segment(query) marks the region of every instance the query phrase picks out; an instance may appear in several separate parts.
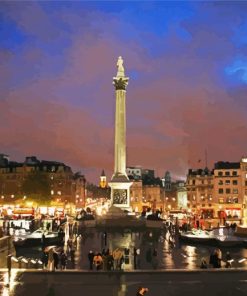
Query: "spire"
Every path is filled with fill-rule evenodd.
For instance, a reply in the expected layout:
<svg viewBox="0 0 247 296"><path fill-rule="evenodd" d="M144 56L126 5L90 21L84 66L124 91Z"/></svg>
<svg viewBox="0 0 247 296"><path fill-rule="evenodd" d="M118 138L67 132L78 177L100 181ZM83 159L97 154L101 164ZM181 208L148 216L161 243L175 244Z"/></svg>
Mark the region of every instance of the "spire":
<svg viewBox="0 0 247 296"><path fill-rule="evenodd" d="M101 175L101 177L105 177L106 176L103 168Z"/></svg>

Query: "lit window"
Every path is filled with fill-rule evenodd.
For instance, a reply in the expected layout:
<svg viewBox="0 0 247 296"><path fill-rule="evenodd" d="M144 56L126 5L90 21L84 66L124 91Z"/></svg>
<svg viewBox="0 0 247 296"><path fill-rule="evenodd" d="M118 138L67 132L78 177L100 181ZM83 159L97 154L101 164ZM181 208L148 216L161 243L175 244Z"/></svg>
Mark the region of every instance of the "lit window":
<svg viewBox="0 0 247 296"><path fill-rule="evenodd" d="M224 198L220 198L218 199L219 203L224 203Z"/></svg>

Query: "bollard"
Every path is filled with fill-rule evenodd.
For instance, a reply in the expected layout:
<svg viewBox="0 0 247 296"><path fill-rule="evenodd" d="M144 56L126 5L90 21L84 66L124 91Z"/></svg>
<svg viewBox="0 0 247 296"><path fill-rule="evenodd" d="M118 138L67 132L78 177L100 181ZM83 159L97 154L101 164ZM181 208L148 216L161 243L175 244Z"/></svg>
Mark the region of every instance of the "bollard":
<svg viewBox="0 0 247 296"><path fill-rule="evenodd" d="M28 262L27 258L24 257L21 259L22 267L23 268L27 269L28 267Z"/></svg>
<svg viewBox="0 0 247 296"><path fill-rule="evenodd" d="M17 258L18 260L18 268L20 268L21 270L22 266L22 260L23 256L21 256Z"/></svg>
<svg viewBox="0 0 247 296"><path fill-rule="evenodd" d="M19 261L16 257L12 256L11 259L12 263L12 267L15 268L19 268Z"/></svg>
<svg viewBox="0 0 247 296"><path fill-rule="evenodd" d="M30 259L29 263L30 261L30 268L32 268L37 269L38 267L38 265L37 260L33 259Z"/></svg>

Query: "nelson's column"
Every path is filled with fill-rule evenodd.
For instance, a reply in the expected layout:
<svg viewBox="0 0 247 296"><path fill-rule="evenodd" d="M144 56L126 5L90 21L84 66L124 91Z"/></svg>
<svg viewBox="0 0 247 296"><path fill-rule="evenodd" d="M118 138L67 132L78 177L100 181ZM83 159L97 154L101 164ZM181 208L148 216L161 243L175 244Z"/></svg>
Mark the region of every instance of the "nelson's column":
<svg viewBox="0 0 247 296"><path fill-rule="evenodd" d="M130 209L130 189L131 183L126 173L126 101L126 87L127 87L129 78L125 76L122 57L121 56L118 58L117 67L118 69L116 77L113 77L113 84L115 88L116 103L115 120L115 142L114 173L110 182L109 185L111 188L111 205L118 207L122 209Z"/></svg>

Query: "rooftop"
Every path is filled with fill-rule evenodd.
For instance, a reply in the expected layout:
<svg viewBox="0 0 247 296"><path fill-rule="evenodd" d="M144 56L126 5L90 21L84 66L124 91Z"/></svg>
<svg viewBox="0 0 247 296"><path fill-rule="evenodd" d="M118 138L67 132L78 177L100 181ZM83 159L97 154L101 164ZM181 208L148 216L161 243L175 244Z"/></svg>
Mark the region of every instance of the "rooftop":
<svg viewBox="0 0 247 296"><path fill-rule="evenodd" d="M223 169L239 169L240 167L240 162L226 162L220 161L216 163L215 162L214 168L218 170Z"/></svg>

